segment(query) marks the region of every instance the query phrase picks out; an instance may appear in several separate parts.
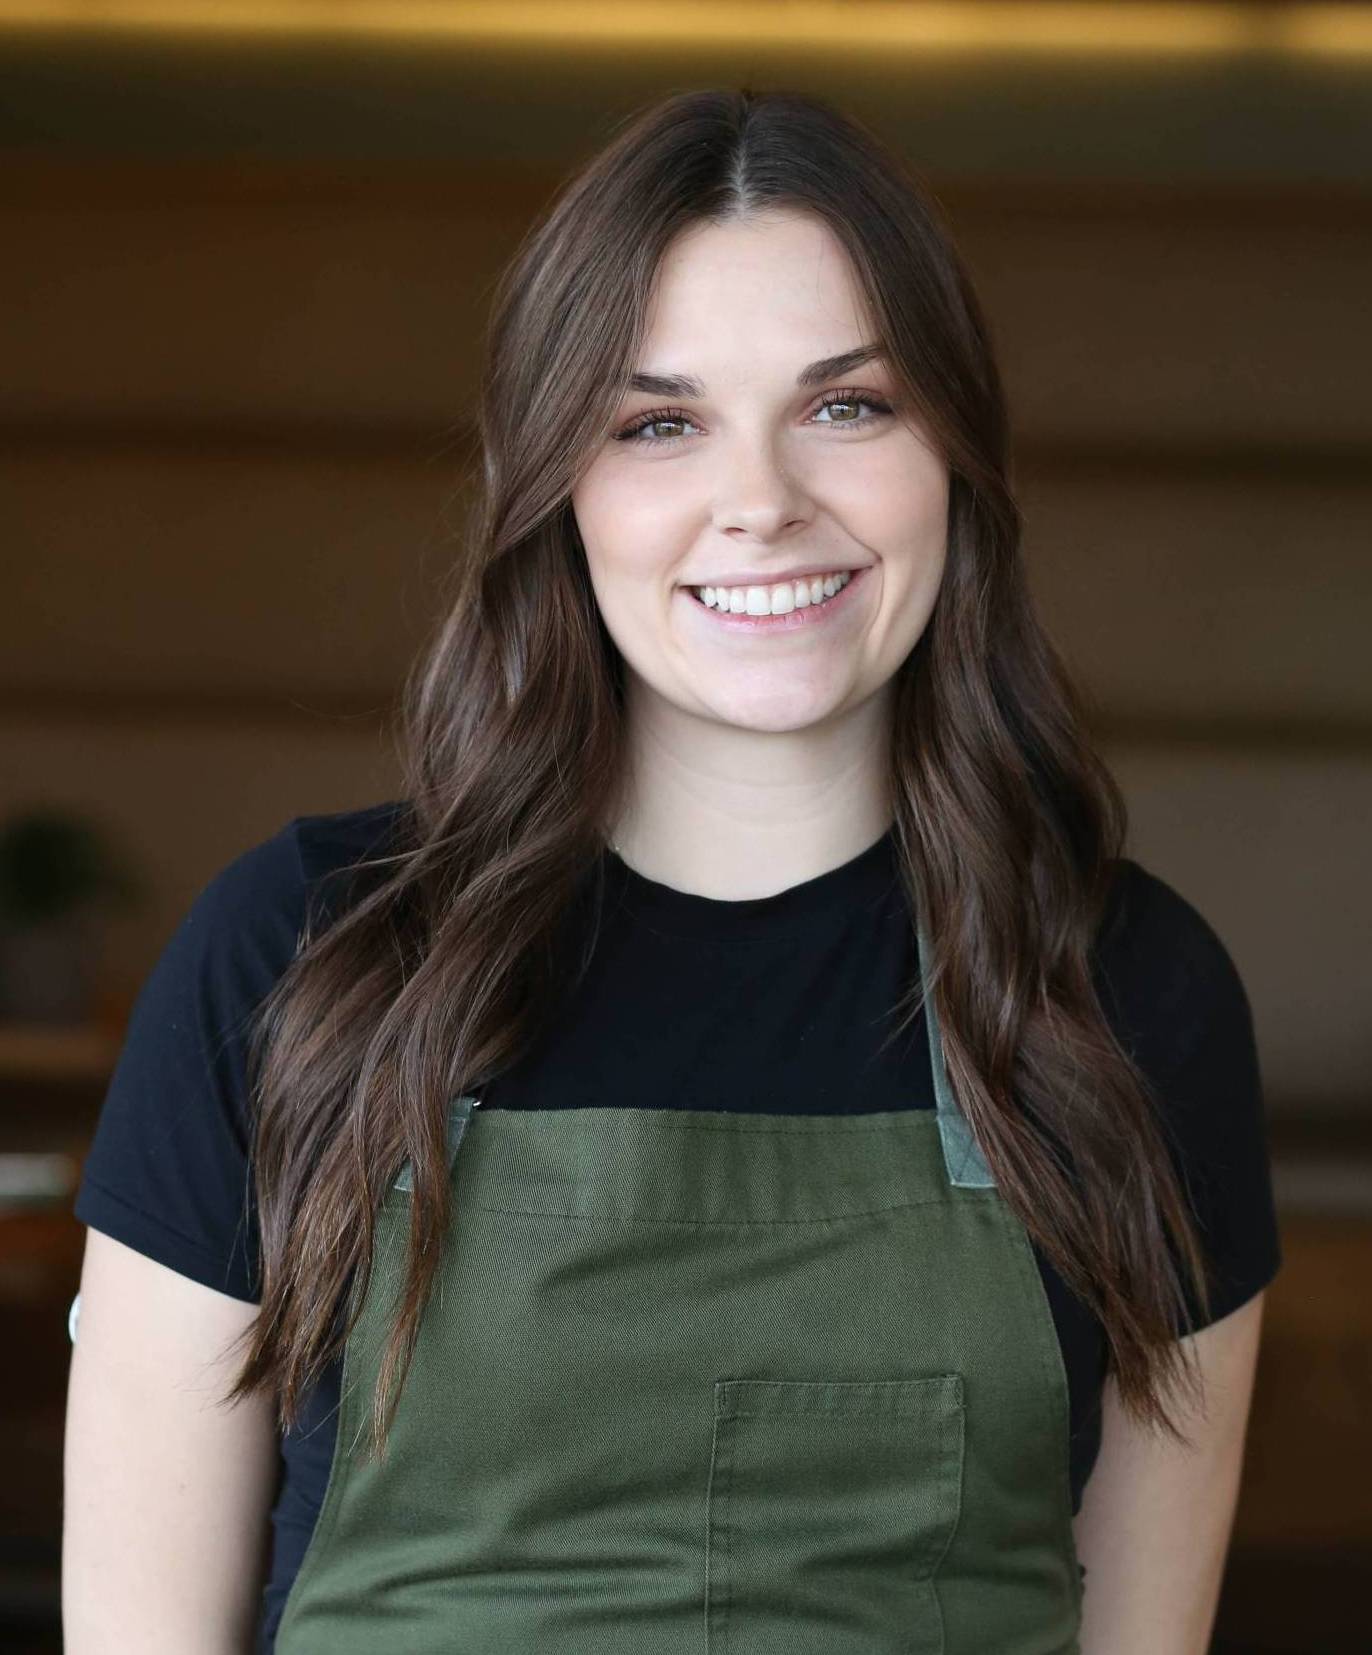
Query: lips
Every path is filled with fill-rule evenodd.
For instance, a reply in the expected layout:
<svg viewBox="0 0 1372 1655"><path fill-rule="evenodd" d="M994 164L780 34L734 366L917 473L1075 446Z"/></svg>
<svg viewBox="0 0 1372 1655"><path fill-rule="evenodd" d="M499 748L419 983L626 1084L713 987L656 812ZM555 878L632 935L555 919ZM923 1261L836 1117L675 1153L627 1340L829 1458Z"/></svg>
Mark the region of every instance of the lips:
<svg viewBox="0 0 1372 1655"><path fill-rule="evenodd" d="M820 577L767 584L724 587L707 586L692 589L696 597L708 607L721 613L746 614L764 617L770 614L784 614L796 609L819 606L833 599L851 580L851 573L845 570L829 572Z"/></svg>
<svg viewBox="0 0 1372 1655"><path fill-rule="evenodd" d="M862 588L870 566L863 566L847 572L847 577L830 596L822 593L819 600L801 604L780 612L721 609L705 603L698 590L687 587L680 588L682 594L701 615L706 624L727 631L754 633L790 631L825 623L842 614L854 600L851 592ZM770 595L770 585L754 589ZM786 585L783 581L772 585Z"/></svg>

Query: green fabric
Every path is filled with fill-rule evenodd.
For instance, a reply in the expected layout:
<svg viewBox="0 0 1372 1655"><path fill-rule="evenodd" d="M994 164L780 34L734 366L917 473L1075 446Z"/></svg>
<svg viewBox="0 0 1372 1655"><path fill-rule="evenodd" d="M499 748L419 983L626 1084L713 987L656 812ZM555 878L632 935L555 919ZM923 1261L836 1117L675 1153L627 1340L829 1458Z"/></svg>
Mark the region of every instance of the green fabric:
<svg viewBox="0 0 1372 1655"><path fill-rule="evenodd" d="M949 1091L932 1020L940 1108L823 1117L619 1107L486 1112L459 1098L452 1122L454 1220L383 1464L358 1458L388 1320L402 1277L410 1195L406 1171L381 1205L374 1280L345 1352L337 1442L324 1505L277 1634L276 1655L1052 1655L1078 1655L1081 1585L1071 1528L1067 1383L1054 1323L1026 1232L1001 1199Z"/></svg>

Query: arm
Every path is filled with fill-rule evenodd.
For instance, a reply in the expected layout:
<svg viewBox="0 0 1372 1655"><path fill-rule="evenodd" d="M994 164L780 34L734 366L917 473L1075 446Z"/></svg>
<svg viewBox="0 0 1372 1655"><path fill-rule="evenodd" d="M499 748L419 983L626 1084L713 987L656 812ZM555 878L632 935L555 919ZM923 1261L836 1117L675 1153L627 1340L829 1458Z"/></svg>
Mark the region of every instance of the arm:
<svg viewBox="0 0 1372 1655"><path fill-rule="evenodd" d="M1186 1412L1178 1403L1178 1425L1194 1441L1193 1451L1138 1426L1122 1413L1113 1381L1107 1377L1104 1393L1102 1445L1074 1524L1079 1559L1087 1568L1081 1655L1203 1655L1208 1650L1237 1500L1264 1301L1263 1293L1183 1341L1195 1350L1207 1397L1204 1415Z"/></svg>
<svg viewBox="0 0 1372 1655"><path fill-rule="evenodd" d="M62 1607L66 1655L246 1655L253 1642L277 1462L275 1421L269 1400L260 1393L228 1411L218 1401L238 1364L224 1350L255 1317L259 1307L201 1285L92 1228L88 1228L80 1288L79 1326L71 1360L66 1410Z"/></svg>

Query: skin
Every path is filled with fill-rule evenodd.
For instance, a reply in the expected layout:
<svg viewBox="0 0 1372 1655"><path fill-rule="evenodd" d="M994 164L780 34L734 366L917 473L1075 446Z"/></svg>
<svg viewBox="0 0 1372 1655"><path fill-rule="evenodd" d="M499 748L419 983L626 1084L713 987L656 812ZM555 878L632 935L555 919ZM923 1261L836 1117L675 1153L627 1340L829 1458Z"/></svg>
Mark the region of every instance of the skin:
<svg viewBox="0 0 1372 1655"><path fill-rule="evenodd" d="M231 1409L218 1402L233 1373L230 1344L255 1319L258 1307L194 1282L95 1229L88 1228L80 1284L80 1319L69 1372L64 1447L62 1583L63 1648L70 1655L249 1655L266 1562L278 1460L271 1403L260 1393Z"/></svg>
<svg viewBox="0 0 1372 1655"><path fill-rule="evenodd" d="M626 860L653 878L709 896L735 898L769 894L836 866L872 844L892 819L887 780L891 679L928 623L945 566L948 470L916 419L898 408L895 378L879 358L803 389L796 377L810 363L866 345L876 337L846 255L828 227L804 214L772 213L748 220L691 228L666 252L655 286L637 372L694 376L703 391L685 396L626 390L608 434L570 495L600 610L627 666L632 805L611 831ZM755 637L728 632L685 590L742 570L774 576L815 564L832 570L868 566L841 614L819 626ZM630 441L613 434L664 407L679 412ZM827 410L821 404L841 391L849 399Z"/></svg>
<svg viewBox="0 0 1372 1655"><path fill-rule="evenodd" d="M1182 1410L1178 1422L1194 1443L1190 1449L1141 1429L1123 1412L1113 1380L1107 1380L1102 1399L1102 1449L1084 1491L1074 1528L1078 1557L1088 1570L1081 1643L1081 1655L1205 1655L1209 1648L1241 1481L1244 1449L1266 1294L1262 1293L1183 1342L1193 1349L1206 1388L1202 1412Z"/></svg>

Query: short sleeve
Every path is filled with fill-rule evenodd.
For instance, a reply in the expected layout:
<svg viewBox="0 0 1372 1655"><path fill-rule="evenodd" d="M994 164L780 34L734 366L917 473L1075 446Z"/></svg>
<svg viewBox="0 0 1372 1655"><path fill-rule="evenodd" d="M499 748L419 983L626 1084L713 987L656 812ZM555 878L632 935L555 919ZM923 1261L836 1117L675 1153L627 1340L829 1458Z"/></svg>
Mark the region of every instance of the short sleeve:
<svg viewBox="0 0 1372 1655"><path fill-rule="evenodd" d="M249 1165L248 1046L255 1011L294 956L305 912L306 885L297 838L298 818L221 869L196 896L141 986L82 1170L73 1210L79 1220L204 1285L255 1304L260 1298L257 1216Z"/></svg>
<svg viewBox="0 0 1372 1655"><path fill-rule="evenodd" d="M1192 1289L1186 1293L1190 1329L1220 1320L1266 1288L1283 1263L1258 1054L1250 1002L1232 956L1203 915L1168 884L1129 859L1123 860L1100 946L1098 987L1119 1039L1147 1076L1160 1108L1160 1123L1214 1275L1209 1316L1202 1317Z"/></svg>

